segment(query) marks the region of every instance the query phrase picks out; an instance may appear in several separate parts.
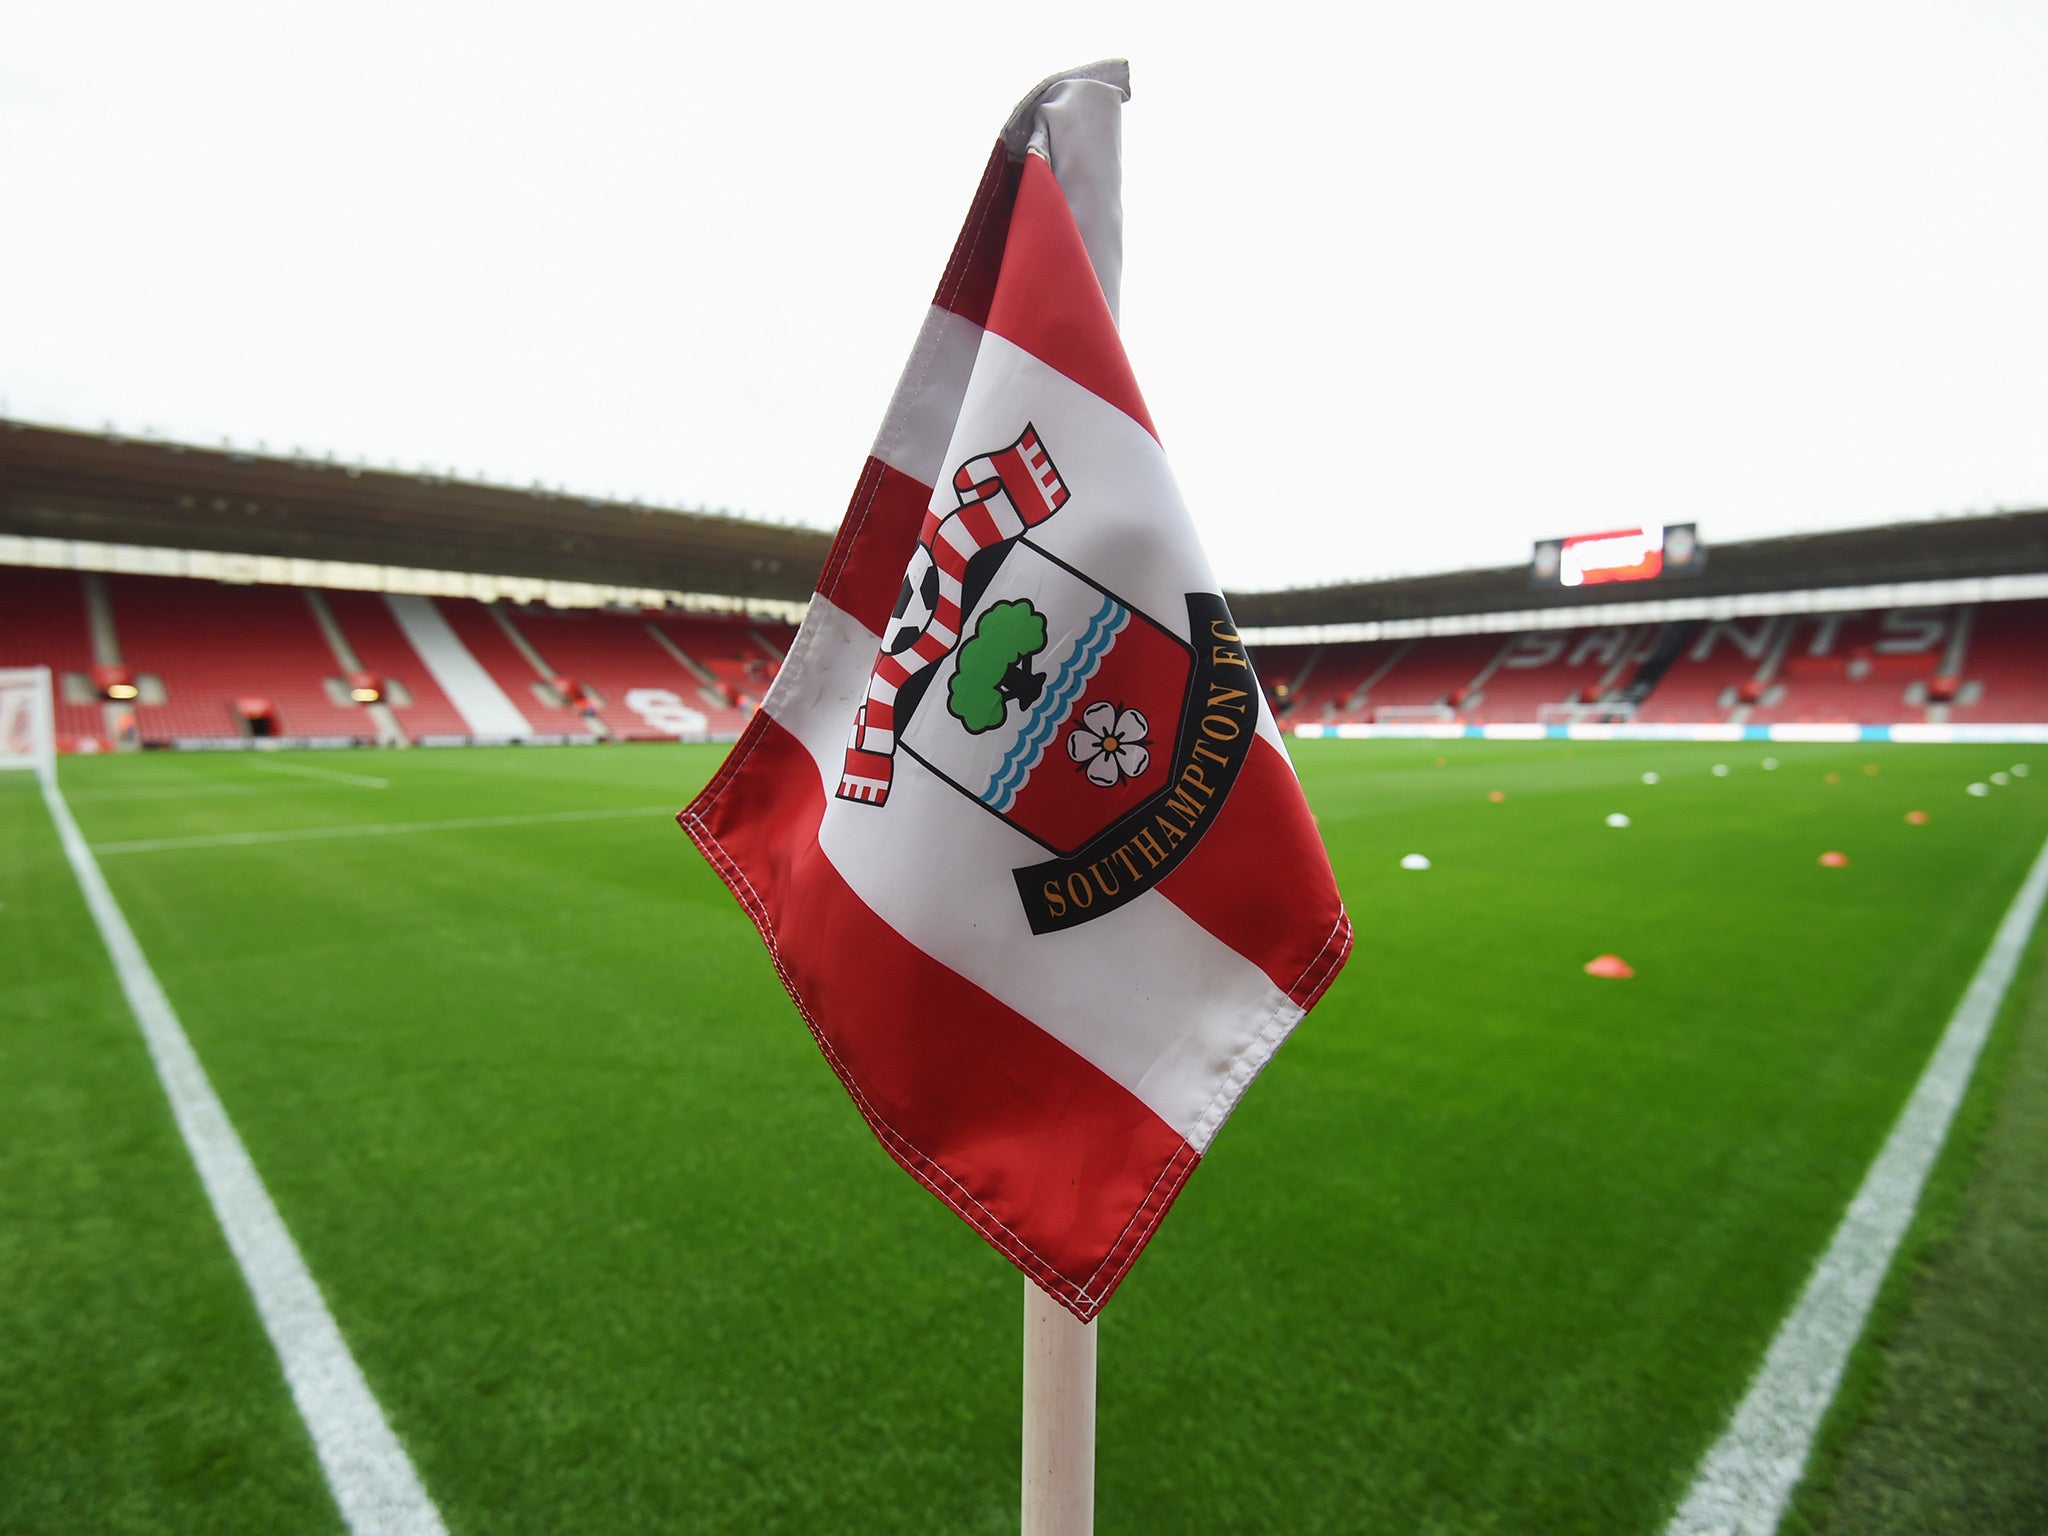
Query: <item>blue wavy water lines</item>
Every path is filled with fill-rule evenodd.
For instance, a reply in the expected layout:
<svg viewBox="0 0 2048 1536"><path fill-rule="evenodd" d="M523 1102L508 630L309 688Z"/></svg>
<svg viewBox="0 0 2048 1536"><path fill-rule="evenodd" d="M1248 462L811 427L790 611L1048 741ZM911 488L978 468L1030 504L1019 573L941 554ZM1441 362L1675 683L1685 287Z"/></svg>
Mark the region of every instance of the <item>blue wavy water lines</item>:
<svg viewBox="0 0 2048 1536"><path fill-rule="evenodd" d="M980 798L996 812L1007 812L1089 680L1093 677L1115 636L1129 623L1129 611L1106 595L1101 607L1090 620L1077 645L1032 710L1026 726L1010 747Z"/></svg>

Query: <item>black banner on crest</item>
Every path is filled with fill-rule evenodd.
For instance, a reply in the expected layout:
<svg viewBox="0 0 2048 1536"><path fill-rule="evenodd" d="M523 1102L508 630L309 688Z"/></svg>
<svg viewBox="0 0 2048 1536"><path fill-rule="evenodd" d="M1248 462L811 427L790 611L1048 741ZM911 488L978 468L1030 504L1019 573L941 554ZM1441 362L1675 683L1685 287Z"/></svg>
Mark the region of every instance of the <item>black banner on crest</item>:
<svg viewBox="0 0 2048 1536"><path fill-rule="evenodd" d="M1259 693L1249 656L1220 594L1190 593L1186 597L1195 660L1164 787L1071 855L1013 871L1033 934L1065 930L1105 915L1150 890L1186 856L1215 820L1249 752L1259 719Z"/></svg>

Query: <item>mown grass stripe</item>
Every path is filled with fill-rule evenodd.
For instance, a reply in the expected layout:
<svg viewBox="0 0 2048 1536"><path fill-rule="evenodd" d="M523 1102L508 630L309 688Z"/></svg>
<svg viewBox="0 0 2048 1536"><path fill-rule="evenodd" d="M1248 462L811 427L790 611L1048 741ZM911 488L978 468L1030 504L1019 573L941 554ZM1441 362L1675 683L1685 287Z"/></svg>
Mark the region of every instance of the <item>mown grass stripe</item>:
<svg viewBox="0 0 2048 1536"><path fill-rule="evenodd" d="M104 856L214 847L235 847L300 841L508 827L673 815L678 806L643 806L377 824L346 824L317 827L121 841L93 845L91 852Z"/></svg>
<svg viewBox="0 0 2048 1536"><path fill-rule="evenodd" d="M291 763L255 761L250 767L263 771L294 774L371 789L389 789L390 781L384 777L354 773Z"/></svg>
<svg viewBox="0 0 2048 1536"><path fill-rule="evenodd" d="M115 968L212 1208L247 1283L338 1507L354 1536L446 1536L441 1518L372 1394L289 1231L283 1222L62 797L54 776L44 775L41 788L62 847Z"/></svg>
<svg viewBox="0 0 2048 1536"><path fill-rule="evenodd" d="M1666 1528L1666 1536L1767 1536L1776 1530L1804 1470L1817 1432L1948 1131L2048 895L2048 844L2043 844L1921 1077L1791 1313L1785 1319L1727 1429L1702 1461L1688 1495Z"/></svg>

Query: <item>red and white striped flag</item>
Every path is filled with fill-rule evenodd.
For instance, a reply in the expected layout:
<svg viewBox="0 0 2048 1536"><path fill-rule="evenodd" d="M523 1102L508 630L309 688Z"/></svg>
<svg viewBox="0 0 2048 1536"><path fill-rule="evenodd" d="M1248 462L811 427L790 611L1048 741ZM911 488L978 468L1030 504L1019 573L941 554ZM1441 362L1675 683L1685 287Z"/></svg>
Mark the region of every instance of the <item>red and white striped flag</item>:
<svg viewBox="0 0 2048 1536"><path fill-rule="evenodd" d="M1050 80L1020 106L997 144L801 627L773 688L723 769L679 820L757 924L784 983L855 1102L891 1155L1037 1283L1085 1321L1116 1288L1240 1096L1343 965L1352 936L1323 848L1215 578L1202 554L1119 339L1113 314L1120 258L1119 117L1128 75L1120 60Z"/></svg>

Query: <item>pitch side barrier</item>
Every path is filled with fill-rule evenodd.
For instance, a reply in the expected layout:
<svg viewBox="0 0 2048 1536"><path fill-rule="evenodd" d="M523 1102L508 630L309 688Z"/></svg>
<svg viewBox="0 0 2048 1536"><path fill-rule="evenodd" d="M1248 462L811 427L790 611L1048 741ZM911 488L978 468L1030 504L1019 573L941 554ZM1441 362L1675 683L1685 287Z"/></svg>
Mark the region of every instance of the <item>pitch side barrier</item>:
<svg viewBox="0 0 2048 1536"><path fill-rule="evenodd" d="M1290 729L1297 739L1468 739L1507 740L1761 742L1792 743L1849 743L1872 742L1942 744L2048 743L2048 723L1866 724L1593 724L1554 725L1505 723L1482 725L1443 722L1408 724L1301 724Z"/></svg>

